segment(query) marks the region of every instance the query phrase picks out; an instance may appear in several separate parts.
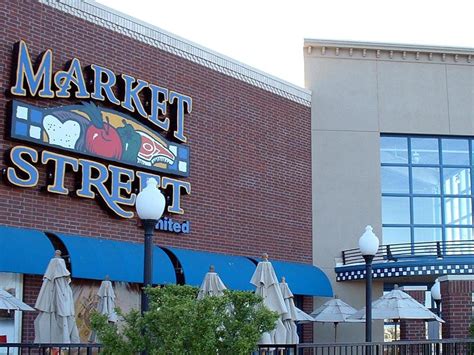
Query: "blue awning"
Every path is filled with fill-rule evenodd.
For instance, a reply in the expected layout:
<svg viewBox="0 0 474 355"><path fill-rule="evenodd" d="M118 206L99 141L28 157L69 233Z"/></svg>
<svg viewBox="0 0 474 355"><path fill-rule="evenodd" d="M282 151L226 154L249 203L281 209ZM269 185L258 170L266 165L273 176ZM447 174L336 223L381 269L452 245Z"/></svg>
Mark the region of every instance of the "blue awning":
<svg viewBox="0 0 474 355"><path fill-rule="evenodd" d="M103 280L107 274L112 281L122 281L138 283L143 283L144 248L143 244L77 236L54 233L64 244L69 254L71 262L72 276L76 278ZM153 257L153 284L161 284L176 283L176 276L175 271L170 259L162 249L155 246Z"/></svg>
<svg viewBox="0 0 474 355"><path fill-rule="evenodd" d="M0 226L0 248L1 252L0 263L0 272L9 272L29 274L43 275L51 258L54 256L54 249L47 236L43 233L35 230L15 228L14 227Z"/></svg>
<svg viewBox="0 0 474 355"><path fill-rule="evenodd" d="M286 262L270 260L274 268L276 274L280 282L281 277L285 277L289 287L294 294L301 295L328 297L332 297L333 293L330 281L324 272L315 266L308 264Z"/></svg>
<svg viewBox="0 0 474 355"><path fill-rule="evenodd" d="M216 271L224 283L229 289L242 290L254 290L254 286L249 283L255 269L255 265L246 257L215 253L167 247L167 249L175 255L182 267L186 284L194 286L200 286L203 280L205 275L209 270L209 265L214 265Z"/></svg>

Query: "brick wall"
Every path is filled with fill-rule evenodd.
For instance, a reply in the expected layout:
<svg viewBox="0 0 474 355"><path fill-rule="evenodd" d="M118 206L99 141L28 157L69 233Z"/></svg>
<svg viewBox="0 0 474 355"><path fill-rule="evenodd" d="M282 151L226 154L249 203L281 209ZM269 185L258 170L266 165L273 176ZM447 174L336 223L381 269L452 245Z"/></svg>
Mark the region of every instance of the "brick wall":
<svg viewBox="0 0 474 355"><path fill-rule="evenodd" d="M421 320L400 320L400 340L426 340L426 334L425 321ZM405 292L415 299L415 300L424 305L425 301L425 293L426 287L423 286L424 290L419 290L401 289Z"/></svg>
<svg viewBox="0 0 474 355"><path fill-rule="evenodd" d="M454 280L444 279L445 277L440 279L441 295L442 295L441 306L441 317L446 323L442 324L442 334L443 338L469 338L469 328L472 321L472 306L473 308L472 295L474 292L474 278L464 280L460 279Z"/></svg>
<svg viewBox="0 0 474 355"><path fill-rule="evenodd" d="M302 324L302 339L300 339L301 344L302 343L313 343L313 323L305 323L307 324ZM308 314L312 313L314 309L313 308L313 297L303 297L302 307L301 309Z"/></svg>
<svg viewBox="0 0 474 355"><path fill-rule="evenodd" d="M53 50L54 70L62 69L67 61L75 57L80 58L83 67L94 63L108 67L118 74L124 73L193 97L193 111L186 119L185 130L191 149L191 175L192 195L182 197L182 203L186 213L183 217L191 221L193 234L187 236L157 233L155 240L158 244L244 255L259 256L265 250L272 258L306 262L311 262L311 211L310 108L301 105L111 31L33 1L16 0L12 1L0 0L1 7L0 52L0 166L5 167L4 155L14 144L9 138L6 130L7 114L7 103L13 98L6 93L11 86L12 56L12 45L20 39L26 40L33 59L49 47ZM142 231L138 229L136 220L122 220L110 216L96 201L46 193L40 190L45 184L45 172L41 167L40 186L36 188L14 188L1 183L0 188L0 207L3 212L3 224L89 236L136 241L142 241ZM36 99L30 101L39 106L66 104L76 101ZM67 187L74 189L72 177Z"/></svg>
<svg viewBox="0 0 474 355"><path fill-rule="evenodd" d="M42 283L42 277L34 275L24 275L23 282L24 282L23 301L29 305L34 306L40 290ZM34 338L34 320L37 316L39 312L36 311L32 312L23 312L22 325L22 340L25 342L33 342Z"/></svg>
<svg viewBox="0 0 474 355"><path fill-rule="evenodd" d="M0 169L6 166L5 156L15 143L8 138L8 102L14 99L8 93L11 83L13 45L21 39L26 40L32 59L50 47L53 51L53 70L59 70L74 57L79 58L83 66L98 64L109 68L118 74L124 73L193 97L193 111L185 120L185 134L188 138L191 151L191 175L192 195L182 197L182 207L186 212L183 218L191 222L192 233L188 235L156 233L155 243L165 246L171 246L259 257L263 251L268 252L271 258L310 263L312 259L311 212L310 108L301 105L109 30L104 29L31 0L0 0L0 164ZM138 228L136 219L126 220L113 217L94 200L45 193L45 169L38 165L40 173L40 186L28 189L12 187L0 181L0 208L2 212L2 224L39 230L131 241L142 241L142 231ZM25 276L25 301L33 305L42 280L37 277ZM23 327L25 341L33 340L32 324L35 314L25 312ZM69 104L77 101L38 99L24 99L38 106ZM74 191L74 177L68 173L66 187Z"/></svg>

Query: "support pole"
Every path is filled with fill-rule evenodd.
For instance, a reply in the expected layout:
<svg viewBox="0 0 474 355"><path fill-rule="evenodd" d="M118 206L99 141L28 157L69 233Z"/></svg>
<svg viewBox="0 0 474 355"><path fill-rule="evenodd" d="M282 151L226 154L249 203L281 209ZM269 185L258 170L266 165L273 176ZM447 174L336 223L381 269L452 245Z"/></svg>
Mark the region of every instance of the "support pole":
<svg viewBox="0 0 474 355"><path fill-rule="evenodd" d="M153 261L153 234L157 221L153 220L141 220L145 231L144 238L144 268L143 287L141 295L141 313L148 311L149 307L149 302L148 297L145 292L144 288L152 285Z"/></svg>

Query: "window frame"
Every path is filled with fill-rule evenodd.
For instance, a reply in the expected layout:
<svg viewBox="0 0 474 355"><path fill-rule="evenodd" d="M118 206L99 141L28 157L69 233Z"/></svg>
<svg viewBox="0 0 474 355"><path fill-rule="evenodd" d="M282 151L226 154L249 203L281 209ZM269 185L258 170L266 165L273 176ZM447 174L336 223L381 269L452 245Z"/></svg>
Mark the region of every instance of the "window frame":
<svg viewBox="0 0 474 355"><path fill-rule="evenodd" d="M411 245L416 243L414 238L415 228L441 228L441 242L446 243L446 228L474 228L474 222L473 218L474 204L473 153L473 146L474 138L463 136L423 135L411 134L381 134L380 139L387 137L403 138L407 139L407 150L408 158L406 163L382 163L380 157L380 167L399 167L408 168L408 193L386 193L382 192L383 187L381 187L381 203L384 197L409 197L409 223L403 224L385 223L382 219L382 227L394 228L399 227L409 228ZM441 202L440 207L441 219L439 224L417 224L414 220L414 197L431 197L440 198ZM439 171L439 177L440 185L438 194L427 194L413 193L413 168L437 168ZM438 164L425 164L413 163L412 138L421 138L436 139L438 146ZM443 139L458 139L467 140L468 144L469 165L449 164L445 165L443 161ZM469 173L470 190L468 194L445 194L444 169L453 169L451 168L468 169ZM458 224L446 223L446 201L450 199L456 199L459 198L470 198L470 210L471 223L462 225ZM382 154L382 142L380 142L380 154Z"/></svg>

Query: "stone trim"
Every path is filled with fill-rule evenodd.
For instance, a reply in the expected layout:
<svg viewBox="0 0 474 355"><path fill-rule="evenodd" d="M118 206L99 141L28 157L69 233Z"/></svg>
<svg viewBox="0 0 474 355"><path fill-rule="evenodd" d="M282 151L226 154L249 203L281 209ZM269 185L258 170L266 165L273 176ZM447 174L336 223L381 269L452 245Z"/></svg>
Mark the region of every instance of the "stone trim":
<svg viewBox="0 0 474 355"><path fill-rule="evenodd" d="M405 62L420 62L450 64L474 65L474 48L464 48L433 46L411 45L379 43L341 41L334 41L311 39L305 39L304 45L305 51L305 56L309 56L333 58L343 58L347 59L396 61Z"/></svg>
<svg viewBox="0 0 474 355"><path fill-rule="evenodd" d="M413 291L427 291L427 286L403 286L399 288L402 291L408 292Z"/></svg>
<svg viewBox="0 0 474 355"><path fill-rule="evenodd" d="M474 275L445 275L447 276L443 276L438 279L439 282L448 281L470 281L474 280Z"/></svg>
<svg viewBox="0 0 474 355"><path fill-rule="evenodd" d="M297 86L277 78L184 39L144 22L91 0L37 0L41 3L113 31L124 35L193 62L275 94L311 108L311 91Z"/></svg>

